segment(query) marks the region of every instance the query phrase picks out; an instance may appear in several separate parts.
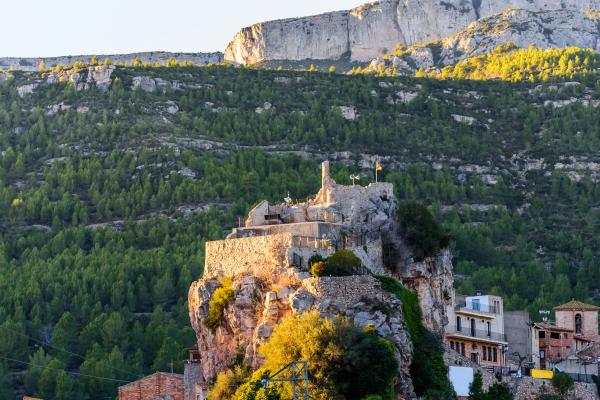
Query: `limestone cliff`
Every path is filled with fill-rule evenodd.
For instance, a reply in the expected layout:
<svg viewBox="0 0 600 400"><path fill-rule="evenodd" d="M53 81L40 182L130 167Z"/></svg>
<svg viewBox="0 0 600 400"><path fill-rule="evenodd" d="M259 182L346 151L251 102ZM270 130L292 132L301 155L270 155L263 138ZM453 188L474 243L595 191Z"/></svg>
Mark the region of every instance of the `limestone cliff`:
<svg viewBox="0 0 600 400"><path fill-rule="evenodd" d="M391 52L398 43L409 46L443 39L465 29L473 22L502 12L508 9L518 9L532 11L576 10L580 12L600 8L600 0L509 0L505 1L487 0L385 0L367 4L348 11L339 11L315 16L258 23L239 32L225 50L225 60L241 64L252 64L275 60L337 60L347 55L353 61L369 61L387 52ZM546 28L563 32L572 31L569 35L576 35L579 27L574 20L563 25L548 23ZM543 43L552 46L553 40L549 39Z"/></svg>
<svg viewBox="0 0 600 400"><path fill-rule="evenodd" d="M413 72L419 68L440 67L454 64L463 59L491 52L497 46L511 42L524 49L532 44L539 48L576 46L600 51L600 30L598 24L598 14L594 12L568 9L545 11L531 11L520 9L509 9L500 13L478 20L460 32L442 39L409 47L403 54L386 59L379 57L371 62L369 68L375 72L381 64L386 66L395 65L398 71L407 70Z"/></svg>

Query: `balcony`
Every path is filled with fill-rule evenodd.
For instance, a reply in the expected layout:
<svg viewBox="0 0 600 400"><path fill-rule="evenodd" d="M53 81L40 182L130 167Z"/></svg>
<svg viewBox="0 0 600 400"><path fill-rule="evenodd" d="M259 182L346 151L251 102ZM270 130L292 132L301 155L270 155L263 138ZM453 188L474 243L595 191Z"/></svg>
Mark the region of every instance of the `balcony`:
<svg viewBox="0 0 600 400"><path fill-rule="evenodd" d="M446 328L446 335L457 335L484 340L489 340L499 342L506 342L506 335L498 332L483 330L476 329L472 329L468 326L461 326L459 330L455 325L447 325Z"/></svg>
<svg viewBox="0 0 600 400"><path fill-rule="evenodd" d="M500 314L500 310L498 310L496 306L486 304L482 304L478 302L474 302L470 301L456 299L455 304L455 311L464 311L481 313L488 314Z"/></svg>

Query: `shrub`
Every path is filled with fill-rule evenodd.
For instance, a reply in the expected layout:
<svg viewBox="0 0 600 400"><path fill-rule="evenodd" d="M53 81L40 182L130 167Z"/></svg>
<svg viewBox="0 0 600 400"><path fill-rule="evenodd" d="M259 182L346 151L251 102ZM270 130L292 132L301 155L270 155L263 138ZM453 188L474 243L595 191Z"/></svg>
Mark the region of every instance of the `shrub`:
<svg viewBox="0 0 600 400"><path fill-rule="evenodd" d="M476 371L474 375L473 382L469 386L469 393L468 400L485 400L485 394L483 390L483 386L482 375L480 371Z"/></svg>
<svg viewBox="0 0 600 400"><path fill-rule="evenodd" d="M255 371L247 382L241 385L235 392L231 400L280 400L281 398L279 394L281 384L271 384L267 387L262 386L262 380L268 378L271 374L269 370L263 368Z"/></svg>
<svg viewBox="0 0 600 400"><path fill-rule="evenodd" d="M213 400L230 399L235 393L237 388L243 384L248 379L250 375L249 369L239 365L225 371L219 373L214 384L209 391L208 400Z"/></svg>
<svg viewBox="0 0 600 400"><path fill-rule="evenodd" d="M443 359L443 349L440 338L425 328L422 322L422 314L416 293L406 289L401 283L390 277L379 276L378 279L381 283L383 289L393 294L401 300L404 317L414 349L410 370L416 394L434 400L444 400L457 398L448 377L448 370Z"/></svg>
<svg viewBox="0 0 600 400"><path fill-rule="evenodd" d="M399 207L397 216L400 227L400 233L414 252L415 260L421 261L428 257L435 256L441 248L447 247L449 243L449 236L440 226L425 205L415 202L404 202Z"/></svg>
<svg viewBox="0 0 600 400"><path fill-rule="evenodd" d="M337 317L333 320L320 317L316 310L299 316L287 316L280 325L276 326L269 341L258 350L265 358L264 368L274 371L295 360L309 360L309 368L311 397L316 398L352 398L361 399L370 395L378 395L385 399L391 399L392 381L399 367L395 357L395 348L393 344L373 334L368 334L359 329L347 318ZM282 386L281 398L291 398L289 391L290 386Z"/></svg>
<svg viewBox="0 0 600 400"><path fill-rule="evenodd" d="M319 254L313 254L308 260L308 264L309 268L312 267L313 264L320 261L324 261L324 258Z"/></svg>
<svg viewBox="0 0 600 400"><path fill-rule="evenodd" d="M569 390L573 388L574 382L572 378L568 374L560 372L555 372L552 379L552 383L554 387L558 390L561 395L565 395Z"/></svg>
<svg viewBox="0 0 600 400"><path fill-rule="evenodd" d="M489 389L486 395L486 399L491 400L513 400L513 396L507 383L505 382L497 382L492 385Z"/></svg>
<svg viewBox="0 0 600 400"><path fill-rule="evenodd" d="M221 325L224 314L224 310L233 299L234 297L234 293L232 285L232 279L228 277L222 277L220 280L220 285L214 292L209 304L209 316L204 320L204 324L213 332Z"/></svg>
<svg viewBox="0 0 600 400"><path fill-rule="evenodd" d="M362 264L361 260L351 251L346 249L343 249L338 251L323 261L318 261L312 264L310 268L311 275L316 276L345 276L352 275L355 269L360 267Z"/></svg>

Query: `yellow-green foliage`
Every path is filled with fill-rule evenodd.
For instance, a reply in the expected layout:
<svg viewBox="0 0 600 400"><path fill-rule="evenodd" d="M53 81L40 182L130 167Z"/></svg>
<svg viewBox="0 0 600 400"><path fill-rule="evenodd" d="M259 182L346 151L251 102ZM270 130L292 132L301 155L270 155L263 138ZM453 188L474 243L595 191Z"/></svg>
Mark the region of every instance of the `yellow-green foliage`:
<svg viewBox="0 0 600 400"><path fill-rule="evenodd" d="M339 317L332 320L320 317L316 310L299 316L290 316L284 319L282 323L276 327L269 341L258 349L260 354L265 357L264 367L272 372L293 361L304 360L309 361L310 389L311 398L318 399L354 398L361 399L371 394L380 395L384 399L390 399L392 380L396 373L398 366L394 356L394 345L372 333L366 333L354 326L351 320ZM291 398L291 385L283 385L280 392L284 399Z"/></svg>
<svg viewBox="0 0 600 400"><path fill-rule="evenodd" d="M488 54L474 57L461 61L454 65L445 67L439 72L433 69L425 72L420 71L420 76L427 76L440 79L460 79L483 80L495 79L513 81L543 81L555 79L570 79L595 74L600 65L600 56L590 49L582 49L573 47L554 49L539 49L532 45L526 49L518 49L512 42L498 47Z"/></svg>
<svg viewBox="0 0 600 400"><path fill-rule="evenodd" d="M234 297L234 293L232 285L232 279L229 277L221 277L219 281L221 286L215 290L209 304L209 314L204 323L208 328L214 331L221 325L225 309Z"/></svg>
<svg viewBox="0 0 600 400"><path fill-rule="evenodd" d="M236 390L234 395L230 398L233 400L279 400L283 398L280 396L281 384L276 383L272 383L265 387L262 384L262 380L270 377L271 373L269 370L262 368L254 372L250 378ZM224 400L227 398L225 397L220 397L219 399Z"/></svg>
<svg viewBox="0 0 600 400"><path fill-rule="evenodd" d="M242 386L250 375L250 371L248 369L241 366L236 366L219 373L214 384L209 391L208 400L220 400L232 398L238 387Z"/></svg>

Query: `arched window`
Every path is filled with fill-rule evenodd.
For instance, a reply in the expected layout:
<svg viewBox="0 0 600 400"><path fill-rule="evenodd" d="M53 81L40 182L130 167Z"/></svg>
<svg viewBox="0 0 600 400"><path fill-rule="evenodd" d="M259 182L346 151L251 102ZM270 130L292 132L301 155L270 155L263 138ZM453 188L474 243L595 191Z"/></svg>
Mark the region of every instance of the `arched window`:
<svg viewBox="0 0 600 400"><path fill-rule="evenodd" d="M576 334L582 334L582 318L581 314L576 314L575 317L575 330Z"/></svg>

